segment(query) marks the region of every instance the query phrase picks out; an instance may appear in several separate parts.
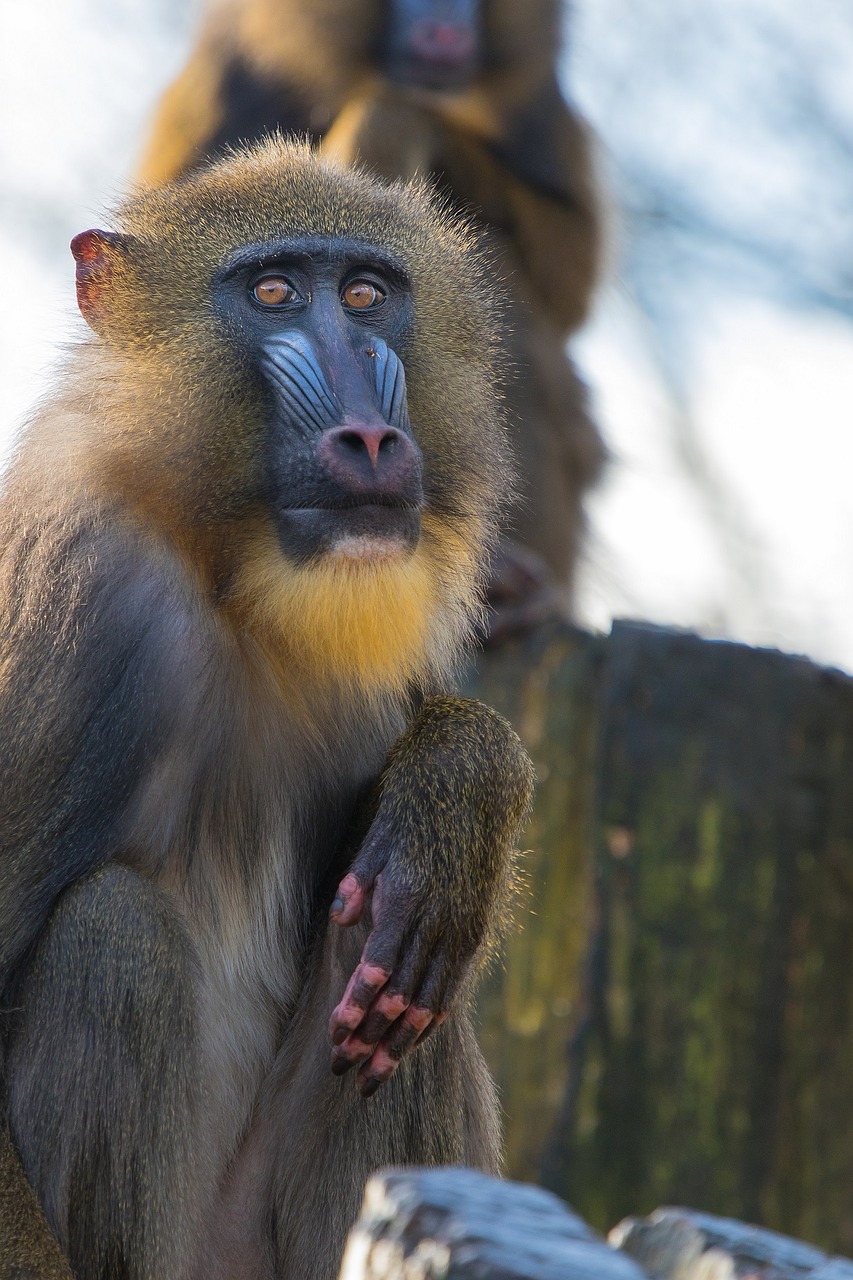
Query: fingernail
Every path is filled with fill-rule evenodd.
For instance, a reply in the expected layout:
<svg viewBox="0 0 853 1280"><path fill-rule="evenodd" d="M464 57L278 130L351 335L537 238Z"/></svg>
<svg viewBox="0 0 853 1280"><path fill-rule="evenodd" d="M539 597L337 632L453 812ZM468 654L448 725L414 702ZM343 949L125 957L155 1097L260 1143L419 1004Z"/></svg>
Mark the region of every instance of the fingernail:
<svg viewBox="0 0 853 1280"><path fill-rule="evenodd" d="M343 1056L333 1056L331 1068L333 1073L337 1076L341 1076L347 1072L353 1064L350 1060Z"/></svg>
<svg viewBox="0 0 853 1280"><path fill-rule="evenodd" d="M339 1046L349 1036L349 1031L346 1027L341 1027L336 1029L332 1037L333 1043L335 1046Z"/></svg>
<svg viewBox="0 0 853 1280"><path fill-rule="evenodd" d="M330 909L330 915L333 915L343 910L345 903L344 899L338 895L333 902Z"/></svg>
<svg viewBox="0 0 853 1280"><path fill-rule="evenodd" d="M371 1097L379 1088L382 1082L378 1077L369 1077L360 1087L361 1095L365 1098Z"/></svg>

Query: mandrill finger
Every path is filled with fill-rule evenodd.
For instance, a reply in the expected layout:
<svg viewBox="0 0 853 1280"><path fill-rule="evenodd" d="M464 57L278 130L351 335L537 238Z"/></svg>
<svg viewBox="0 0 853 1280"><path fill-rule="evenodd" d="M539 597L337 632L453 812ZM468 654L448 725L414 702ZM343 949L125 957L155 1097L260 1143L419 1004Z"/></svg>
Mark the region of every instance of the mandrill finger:
<svg viewBox="0 0 853 1280"><path fill-rule="evenodd" d="M429 1031L436 1017L433 1011L422 1006L411 1005L407 1012L390 1030L383 1040L377 1051L382 1051L396 1061L401 1059L416 1046ZM442 1020L447 1015L438 1015Z"/></svg>
<svg viewBox="0 0 853 1280"><path fill-rule="evenodd" d="M330 916L337 925L347 926L357 923L362 917L368 896L378 881L381 872L387 861L387 846L379 831L370 833L350 869L340 883L330 910Z"/></svg>
<svg viewBox="0 0 853 1280"><path fill-rule="evenodd" d="M386 984L392 973L395 958L399 952L403 934L403 923L396 920L393 926L376 927L366 941L360 962L347 985L343 998L332 1014L330 1021L330 1033L335 1043L340 1043L344 1035L348 1034L358 1027L379 992ZM395 980L394 991L402 990L402 984ZM374 896L374 912L376 909L376 897L380 892L379 885Z"/></svg>
<svg viewBox="0 0 853 1280"><path fill-rule="evenodd" d="M350 979L341 1001L333 1011L330 1019L329 1030L331 1037L336 1044L359 1027L367 1012L377 996L388 980L391 971L381 966L362 961L358 966Z"/></svg>
<svg viewBox="0 0 853 1280"><path fill-rule="evenodd" d="M442 1012L434 1016L432 1020L425 1028L419 1037L416 1043L416 1047L422 1045L429 1036L442 1025L448 1016L448 1012Z"/></svg>
<svg viewBox="0 0 853 1280"><path fill-rule="evenodd" d="M344 1038L339 1030L334 1037L336 1048L333 1053L332 1071L340 1075L351 1066L369 1057L383 1036L408 1008L408 998L399 994L383 991L377 998L363 1022L349 1035Z"/></svg>
<svg viewBox="0 0 853 1280"><path fill-rule="evenodd" d="M391 991L387 986L375 1000L357 1031L358 1040L374 1046L385 1036L389 1029L409 1008L410 996L397 991Z"/></svg>
<svg viewBox="0 0 853 1280"><path fill-rule="evenodd" d="M363 1097L369 1097L393 1074L402 1058L426 1035L434 1020L432 1012L428 1009L411 1007L406 1014L392 1029L389 1035L375 1050L371 1057L362 1063L357 1076L357 1083Z"/></svg>
<svg viewBox="0 0 853 1280"><path fill-rule="evenodd" d="M383 991L377 998L363 1022L349 1035L343 1038L338 1031L335 1038L336 1047L332 1058L332 1069L335 1074L341 1074L351 1066L369 1057L384 1034L398 1020L408 1007L408 997Z"/></svg>
<svg viewBox="0 0 853 1280"><path fill-rule="evenodd" d="M333 1049L331 1063L331 1071L337 1076L345 1074L350 1068L366 1061L374 1051L375 1046L365 1044L354 1036L350 1036L340 1045Z"/></svg>
<svg viewBox="0 0 853 1280"><path fill-rule="evenodd" d="M352 870L341 880L329 912L330 918L340 926L348 927L359 922L363 915L366 904L370 886L361 882Z"/></svg>
<svg viewBox="0 0 853 1280"><path fill-rule="evenodd" d="M428 1008L438 1017L444 1018L456 993L464 980L470 966L470 962L458 962L451 966L445 956L440 955L433 961L421 986L413 998L413 1006Z"/></svg>

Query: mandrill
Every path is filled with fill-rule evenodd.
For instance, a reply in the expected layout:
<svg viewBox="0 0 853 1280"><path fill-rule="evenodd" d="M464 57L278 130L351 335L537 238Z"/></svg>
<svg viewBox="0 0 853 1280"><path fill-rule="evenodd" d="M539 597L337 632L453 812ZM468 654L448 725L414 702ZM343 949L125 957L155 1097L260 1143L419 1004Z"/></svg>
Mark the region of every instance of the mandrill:
<svg viewBox="0 0 853 1280"><path fill-rule="evenodd" d="M515 734L493 710L450 693L456 665L481 606L481 589L508 466L497 391L501 360L492 294L465 225L439 211L421 186L388 186L276 138L173 184L137 194L118 210L116 231L84 231L73 240L80 310L94 333L72 354L63 387L26 430L7 476L0 514L0 966L3 1098L9 1133L46 1219L77 1280L333 1280L368 1174L386 1164L466 1163L495 1171L499 1138L495 1094L475 1041L466 1005L511 890L511 855L531 799L531 766ZM0 1233L0 1270L22 1260L20 1228ZM31 1213L33 1255L44 1246L45 1222Z"/></svg>
<svg viewBox="0 0 853 1280"><path fill-rule="evenodd" d="M162 182L189 171L237 141L256 139L277 128L300 135L346 163L359 160L385 179L428 175L452 206L474 216L491 250L492 270L509 306L511 354L515 375L508 385L509 423L520 472L519 498L512 511L513 542L503 539L490 584L493 635L521 627L568 607L583 533L582 498L600 471L604 450L589 412L586 390L566 352L566 340L586 319L601 265L604 217L591 140L582 118L564 99L559 84L561 0L218 0L185 69L166 93L157 112L140 170L147 181Z"/></svg>

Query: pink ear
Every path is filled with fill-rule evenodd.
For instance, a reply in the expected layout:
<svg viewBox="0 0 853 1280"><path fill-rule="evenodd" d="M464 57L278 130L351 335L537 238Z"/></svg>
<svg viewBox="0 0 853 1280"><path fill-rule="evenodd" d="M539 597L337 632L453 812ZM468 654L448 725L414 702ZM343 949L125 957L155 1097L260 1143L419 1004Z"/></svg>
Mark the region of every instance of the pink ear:
<svg viewBox="0 0 853 1280"><path fill-rule="evenodd" d="M127 247L130 238L113 232L91 229L80 233L73 238L70 245L76 264L76 288L78 305L83 316L93 329L100 333L102 323L105 297L109 290L114 269Z"/></svg>

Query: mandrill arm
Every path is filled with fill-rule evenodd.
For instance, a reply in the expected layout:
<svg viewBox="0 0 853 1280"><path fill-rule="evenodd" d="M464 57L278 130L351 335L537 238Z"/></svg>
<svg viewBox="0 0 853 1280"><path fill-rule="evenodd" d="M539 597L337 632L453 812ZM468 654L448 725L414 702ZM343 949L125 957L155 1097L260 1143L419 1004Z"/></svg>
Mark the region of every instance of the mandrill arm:
<svg viewBox="0 0 853 1280"><path fill-rule="evenodd" d="M373 924L357 966L331 1019L334 1071L340 1075L359 1062L358 1084L367 1097L392 1075L402 1057L445 1018L454 993L464 981L477 953L500 922L515 843L532 799L532 765L513 729L494 711L481 703L452 697L432 697L390 753L380 785L378 809L354 863L341 882L331 910L332 922L346 927L360 921L369 902Z"/></svg>
<svg viewBox="0 0 853 1280"><path fill-rule="evenodd" d="M9 517L0 526L0 742L0 995L43 928L59 894L117 854L122 816L162 728L162 718L172 718L179 695L179 656L184 650L187 613L157 562L143 546L103 513L89 510L59 518L48 512L33 520L9 502Z"/></svg>

